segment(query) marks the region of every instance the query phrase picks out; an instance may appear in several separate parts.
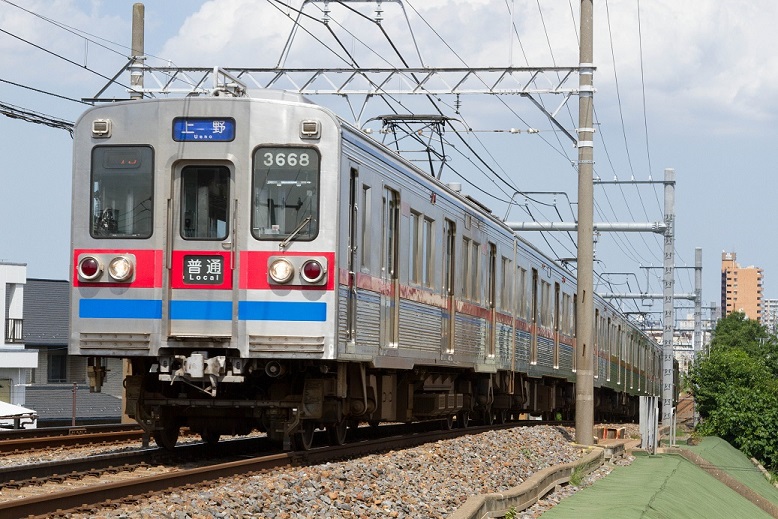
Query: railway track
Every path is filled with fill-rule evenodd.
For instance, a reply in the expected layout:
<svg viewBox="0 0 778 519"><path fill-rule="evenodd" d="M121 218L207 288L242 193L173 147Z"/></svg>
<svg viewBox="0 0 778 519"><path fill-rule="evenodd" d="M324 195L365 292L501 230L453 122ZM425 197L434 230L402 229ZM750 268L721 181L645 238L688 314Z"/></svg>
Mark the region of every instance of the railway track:
<svg viewBox="0 0 778 519"><path fill-rule="evenodd" d="M49 448L66 447L122 442L132 440L141 440L144 432L136 425L104 425L102 426L91 426L3 431L0 435L0 453L18 453Z"/></svg>
<svg viewBox="0 0 778 519"><path fill-rule="evenodd" d="M156 449L87 459L65 461L38 467L17 468L0 471L1 496L10 498L0 503L0 517L49 517L64 516L69 512L136 500L147 494L215 480L223 477L255 473L289 466L318 464L341 459L358 457L382 451L405 449L426 443L494 430L539 424L535 421L527 423L517 422L495 426L482 426L448 430L429 430L429 424L423 424L410 433L407 425L379 426L381 438L371 438L380 433L373 428L364 427L351 431L353 441L343 446L323 446L326 432L316 432L314 447L308 451L282 452L267 452L268 445L265 438L220 442L216 449L203 444L179 447L172 454ZM20 497L24 493L16 489L29 487L32 480L37 484L48 479L46 491ZM211 456L207 459L194 468L182 468L183 459L195 459L199 456ZM79 480L78 487L48 484L52 481L57 482ZM260 452L265 449L263 453L255 455L246 453ZM53 477L45 475L53 473L59 474Z"/></svg>

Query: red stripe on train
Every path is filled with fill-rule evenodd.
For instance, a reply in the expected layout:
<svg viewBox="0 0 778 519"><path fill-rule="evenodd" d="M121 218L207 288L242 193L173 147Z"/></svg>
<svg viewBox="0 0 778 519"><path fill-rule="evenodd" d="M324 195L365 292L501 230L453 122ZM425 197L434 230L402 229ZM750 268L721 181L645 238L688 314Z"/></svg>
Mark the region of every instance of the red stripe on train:
<svg viewBox="0 0 778 519"><path fill-rule="evenodd" d="M335 256L334 252L303 251L299 252L285 251L240 251L240 270L239 289L278 290L324 290L333 291L338 273L335 263ZM327 261L327 280L326 285L271 285L268 280L268 261L270 257L324 257Z"/></svg>
<svg viewBox="0 0 778 519"><path fill-rule="evenodd" d="M161 250L137 249L73 249L73 270L72 274L73 286L78 287L84 286L95 287L118 287L141 288L158 288L162 287L163 254ZM135 256L136 262L135 280L130 283L115 283L85 282L79 280L77 269L79 257L83 255L114 255L118 256L131 254Z"/></svg>

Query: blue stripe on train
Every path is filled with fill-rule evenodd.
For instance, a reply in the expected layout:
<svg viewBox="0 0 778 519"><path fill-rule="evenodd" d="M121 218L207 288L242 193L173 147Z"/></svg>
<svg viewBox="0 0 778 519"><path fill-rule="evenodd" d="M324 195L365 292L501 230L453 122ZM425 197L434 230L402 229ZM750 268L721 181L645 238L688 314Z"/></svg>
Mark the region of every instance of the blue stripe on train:
<svg viewBox="0 0 778 519"><path fill-rule="evenodd" d="M232 301L174 301L170 301L170 320L232 320Z"/></svg>
<svg viewBox="0 0 778 519"><path fill-rule="evenodd" d="M279 321L317 321L322 322L326 321L326 303L320 302L278 302L256 301L240 301L238 314L240 320Z"/></svg>
<svg viewBox="0 0 778 519"><path fill-rule="evenodd" d="M161 319L162 315L162 304L161 300L126 300L104 299L83 299L79 301L79 318L88 318L125 319Z"/></svg>
<svg viewBox="0 0 778 519"><path fill-rule="evenodd" d="M238 307L239 320L265 321L326 322L326 302L285 302L241 301ZM162 319L162 300L81 299L79 303L79 318L131 319ZM232 320L232 303L228 301L170 301L170 320Z"/></svg>

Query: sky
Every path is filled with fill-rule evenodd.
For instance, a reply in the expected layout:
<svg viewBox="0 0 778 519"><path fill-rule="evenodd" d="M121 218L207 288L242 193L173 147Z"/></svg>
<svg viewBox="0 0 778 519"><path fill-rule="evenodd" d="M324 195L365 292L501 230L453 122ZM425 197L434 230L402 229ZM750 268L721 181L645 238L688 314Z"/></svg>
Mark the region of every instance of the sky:
<svg viewBox="0 0 778 519"><path fill-rule="evenodd" d="M777 218L775 164L778 106L778 54L774 50L773 24L778 18L778 4L772 0L684 0L594 0L595 176L604 180L662 181L665 168L676 170L676 267L693 267L696 247L703 253L703 304L720 303L720 253L736 251L739 264L764 268L764 296L778 299L778 242L771 227ZM410 0L381 2L383 34L376 23L374 2L348 2L348 8L330 2L329 25L322 24L324 2L305 4L301 24L282 59L301 0L250 0L149 0L145 2L145 48L148 65L212 67L347 67L349 60L364 67L420 66L431 67L542 67L578 65L579 2L575 0ZM577 195L576 148L529 100L520 96L466 95L433 99L409 95L369 103L360 118L342 99L320 95L314 98L354 124L379 130L370 117L393 112L442 113L455 119L446 134L448 165L440 174L443 181L462 183L464 193L474 196L507 221L573 221ZM0 0L0 104L73 123L88 106L79 100L93 97L126 64L130 46L132 2L121 0ZM0 261L26 264L30 278L69 279L72 140L68 131L0 115L0 148L4 165L0 173ZM639 233L602 233L595 244L597 292L661 292L662 236ZM595 222L654 222L663 220L663 185L645 184L595 185ZM524 233L525 238L554 258L575 257L575 233ZM578 99L548 94L537 97L570 133L576 134ZM692 269L678 269L675 293L694 292ZM662 310L630 301L625 310ZM127 98L126 89L114 84L109 94ZM575 75L564 85L574 89L579 81Z"/></svg>

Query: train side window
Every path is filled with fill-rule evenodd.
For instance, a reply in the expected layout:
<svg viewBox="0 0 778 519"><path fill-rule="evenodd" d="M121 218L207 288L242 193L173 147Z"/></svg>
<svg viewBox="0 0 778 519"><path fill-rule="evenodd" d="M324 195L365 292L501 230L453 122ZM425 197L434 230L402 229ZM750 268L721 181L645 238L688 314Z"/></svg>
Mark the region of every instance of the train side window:
<svg viewBox="0 0 778 519"><path fill-rule="evenodd" d="M480 290L480 278L481 274L480 261L480 244L473 241L471 244L471 282L472 288L471 295L471 299L475 301L480 301L481 297Z"/></svg>
<svg viewBox="0 0 778 519"><path fill-rule="evenodd" d="M426 217L423 219L422 240L422 286L431 287L433 283L431 268L434 259L433 255L434 231L434 221Z"/></svg>
<svg viewBox="0 0 778 519"><path fill-rule="evenodd" d="M421 214L411 209L410 220L410 245L409 249L410 253L410 282L416 284L420 284L422 275L422 231L421 226L423 219Z"/></svg>
<svg viewBox="0 0 778 519"><path fill-rule="evenodd" d="M361 266L363 270L369 272L371 267L372 241L372 207L371 190L370 186L362 185L362 229L361 252Z"/></svg>
<svg viewBox="0 0 778 519"><path fill-rule="evenodd" d="M150 146L99 146L92 150L91 181L92 191L91 196L90 235L95 238L150 238L153 227L153 152Z"/></svg>
<svg viewBox="0 0 778 519"><path fill-rule="evenodd" d="M469 238L463 237L462 243L463 245L462 249L463 261L463 294L465 298L470 299L472 296L472 281L470 272L472 268L470 252L470 246L471 242Z"/></svg>
<svg viewBox="0 0 778 519"><path fill-rule="evenodd" d="M496 307L496 271L497 263L496 265L497 252L496 245L490 242L488 245L489 254L489 258L487 282L487 306L493 309Z"/></svg>
<svg viewBox="0 0 778 519"><path fill-rule="evenodd" d="M456 276L455 265L455 248L456 226L455 222L446 219L444 225L445 247L444 251L445 255L444 259L443 285L445 296L450 297L455 295L454 290Z"/></svg>
<svg viewBox="0 0 778 519"><path fill-rule="evenodd" d="M528 313L530 305L528 304L527 289L527 271L523 268L519 268L518 271L519 278L518 282L519 284L518 288L519 302L519 314L521 318L527 320L529 317Z"/></svg>
<svg viewBox="0 0 778 519"><path fill-rule="evenodd" d="M229 190L230 176L228 168L224 166L188 166L182 169L181 177L182 181L181 206L181 236L188 239L205 239L222 240L228 237Z"/></svg>
<svg viewBox="0 0 778 519"><path fill-rule="evenodd" d="M383 240L382 269L387 279L397 279L399 276L397 254L398 253L399 237L397 234L399 228L400 210L400 202L399 193L390 188L384 188L383 207L383 217L384 221L383 230Z"/></svg>
<svg viewBox="0 0 778 519"><path fill-rule="evenodd" d="M512 291L512 277L510 274L512 270L512 262L510 259L503 256L502 258L501 277L500 309L506 311L511 311Z"/></svg>
<svg viewBox="0 0 778 519"><path fill-rule="evenodd" d="M319 210L320 158L318 152L312 148L290 147L260 147L255 151L253 161L252 224L252 233L255 238L262 240L283 240L290 237L302 241L310 241L316 238L319 228Z"/></svg>
<svg viewBox="0 0 778 519"><path fill-rule="evenodd" d="M550 288L550 284L541 280L541 295L540 318L540 324L544 327L551 327L551 321Z"/></svg>

